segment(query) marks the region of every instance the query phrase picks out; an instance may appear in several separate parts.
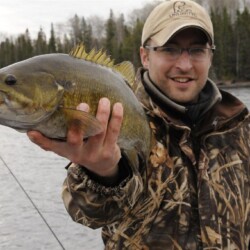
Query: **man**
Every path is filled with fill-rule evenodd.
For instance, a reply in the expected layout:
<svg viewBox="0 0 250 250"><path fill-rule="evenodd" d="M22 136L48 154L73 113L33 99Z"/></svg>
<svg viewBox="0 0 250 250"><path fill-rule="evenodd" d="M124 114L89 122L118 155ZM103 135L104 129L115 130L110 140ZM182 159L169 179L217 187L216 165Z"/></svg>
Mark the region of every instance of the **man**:
<svg viewBox="0 0 250 250"><path fill-rule="evenodd" d="M212 23L208 15L202 7L190 0L163 2L152 11L144 26L140 51L143 68L139 69L136 94L144 107L149 119L153 134L153 144L148 166L141 166L140 176L132 170L121 154L117 141L122 120L123 110L121 104L117 103L113 108L110 121L110 102L105 98L100 100L97 117L103 125L104 132L85 141L80 131L69 130L67 143L60 143L49 139L36 132L29 132L29 137L43 148L55 152L74 162L69 166L67 178L64 183L63 198L67 210L75 221L93 228L103 227L103 238L106 249L150 249L154 250L179 249L248 249L250 237L250 167L249 113L244 104L228 93L219 90L213 82L207 78L215 49ZM88 111L88 104L79 104L79 109ZM143 178L146 172L147 177Z"/></svg>

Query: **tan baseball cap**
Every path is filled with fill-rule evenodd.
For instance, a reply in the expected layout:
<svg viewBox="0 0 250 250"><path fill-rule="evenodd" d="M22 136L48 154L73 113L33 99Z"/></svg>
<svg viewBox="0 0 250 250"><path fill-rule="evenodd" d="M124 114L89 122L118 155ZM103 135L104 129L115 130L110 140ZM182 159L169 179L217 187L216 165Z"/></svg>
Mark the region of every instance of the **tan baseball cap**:
<svg viewBox="0 0 250 250"><path fill-rule="evenodd" d="M214 39L213 26L210 17L204 8L195 2L191 0L184 0L180 1L174 0L169 0L162 3L155 7L148 17L143 27L141 43L145 46L145 43L149 38L152 39L157 46L162 46L177 32L183 29L191 27L199 28L207 35L209 43L212 45L214 44Z"/></svg>

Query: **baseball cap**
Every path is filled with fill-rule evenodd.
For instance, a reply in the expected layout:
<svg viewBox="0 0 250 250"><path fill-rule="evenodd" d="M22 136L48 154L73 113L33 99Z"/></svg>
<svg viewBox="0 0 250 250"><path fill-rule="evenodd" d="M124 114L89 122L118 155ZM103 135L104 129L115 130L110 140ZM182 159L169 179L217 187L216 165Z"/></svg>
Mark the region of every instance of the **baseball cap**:
<svg viewBox="0 0 250 250"><path fill-rule="evenodd" d="M150 38L155 42L157 46L162 46L177 32L183 29L191 27L197 28L202 30L206 35L210 44L213 45L214 43L214 39L213 26L209 15L205 9L202 6L191 0L184 0L180 1L174 0L170 0L162 3L155 7L148 17L143 28L141 42L144 46L146 41Z"/></svg>

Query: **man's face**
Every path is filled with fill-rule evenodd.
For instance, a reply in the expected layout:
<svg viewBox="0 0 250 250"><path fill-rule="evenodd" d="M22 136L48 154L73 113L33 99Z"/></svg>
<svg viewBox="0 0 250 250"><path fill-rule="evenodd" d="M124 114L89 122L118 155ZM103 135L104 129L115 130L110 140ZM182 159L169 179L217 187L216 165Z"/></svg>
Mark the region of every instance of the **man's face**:
<svg viewBox="0 0 250 250"><path fill-rule="evenodd" d="M185 103L196 102L201 91L206 83L207 78L212 59L212 52L207 49L207 55L204 60L196 60L190 57L185 49L178 58L170 61L165 51L155 51L142 48L140 51L141 55L141 60L144 68L148 69L150 78L158 87L161 91L171 99L179 103ZM193 28L189 28L179 32L170 39L163 47L192 48L209 48L205 34L201 30ZM157 46L152 40L149 44L151 46Z"/></svg>

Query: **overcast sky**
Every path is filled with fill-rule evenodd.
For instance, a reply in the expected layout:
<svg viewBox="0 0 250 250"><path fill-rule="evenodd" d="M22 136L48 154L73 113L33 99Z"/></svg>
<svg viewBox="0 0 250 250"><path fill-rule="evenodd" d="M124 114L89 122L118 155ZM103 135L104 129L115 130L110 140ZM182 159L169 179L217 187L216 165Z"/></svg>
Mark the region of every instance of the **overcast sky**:
<svg viewBox="0 0 250 250"><path fill-rule="evenodd" d="M0 0L0 34L13 35L24 33L27 27L32 35L38 33L40 26L47 33L49 32L51 23L55 25L58 23L64 23L76 14L81 17L83 16L86 18L90 16L97 15L106 18L108 18L111 9L114 11L115 15L120 13L127 14L133 10L139 8L147 3L153 2L155 0Z"/></svg>

